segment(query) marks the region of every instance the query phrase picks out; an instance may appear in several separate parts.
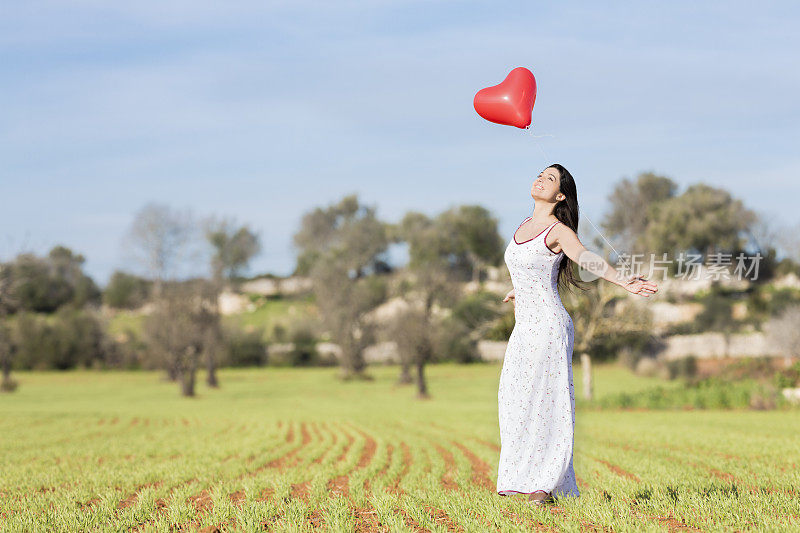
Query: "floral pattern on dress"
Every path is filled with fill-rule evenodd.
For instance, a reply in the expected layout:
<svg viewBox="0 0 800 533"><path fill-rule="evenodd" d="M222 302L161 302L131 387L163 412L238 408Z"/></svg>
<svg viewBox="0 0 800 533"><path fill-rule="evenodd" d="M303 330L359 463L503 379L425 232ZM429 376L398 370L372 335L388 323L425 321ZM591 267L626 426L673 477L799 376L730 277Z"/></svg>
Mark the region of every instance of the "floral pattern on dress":
<svg viewBox="0 0 800 533"><path fill-rule="evenodd" d="M563 305L557 289L558 266L564 257L563 251L556 254L547 247L545 240L556 221L532 239L518 243L515 234L505 251L504 259L510 273L515 293L515 324L507 345L498 390L499 419L501 447L497 479L497 492L503 496L517 493L552 492L553 496L580 496L573 467L575 404L572 365L574 334L573 321Z"/></svg>

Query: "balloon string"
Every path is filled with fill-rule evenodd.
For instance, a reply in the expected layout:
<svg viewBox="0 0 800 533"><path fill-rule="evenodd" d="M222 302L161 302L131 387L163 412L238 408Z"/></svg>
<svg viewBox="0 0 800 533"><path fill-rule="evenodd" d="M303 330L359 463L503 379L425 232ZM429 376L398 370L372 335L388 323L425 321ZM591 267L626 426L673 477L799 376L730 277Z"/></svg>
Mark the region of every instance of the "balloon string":
<svg viewBox="0 0 800 533"><path fill-rule="evenodd" d="M556 137L552 134L544 134L542 135L532 135L530 136L536 138L539 137ZM529 125L525 127L525 129L532 133L533 131L531 125Z"/></svg>
<svg viewBox="0 0 800 533"><path fill-rule="evenodd" d="M597 227L589 218L585 213L583 216L594 228L597 232L615 253L619 259L625 261L621 255L614 247ZM542 137L554 137L554 135L548 134L537 136L530 136L533 138L535 143L545 158L545 159L549 161L549 158L545 152L543 148L535 139ZM627 266L631 265L626 262ZM632 268L631 269L631 273L633 273ZM531 214L532 217L532 211Z"/></svg>
<svg viewBox="0 0 800 533"><path fill-rule="evenodd" d="M549 160L549 158L546 154L541 146L537 140L536 142L536 138L542 136L532 136L532 139L533 137L535 143L543 155L546 160Z"/></svg>

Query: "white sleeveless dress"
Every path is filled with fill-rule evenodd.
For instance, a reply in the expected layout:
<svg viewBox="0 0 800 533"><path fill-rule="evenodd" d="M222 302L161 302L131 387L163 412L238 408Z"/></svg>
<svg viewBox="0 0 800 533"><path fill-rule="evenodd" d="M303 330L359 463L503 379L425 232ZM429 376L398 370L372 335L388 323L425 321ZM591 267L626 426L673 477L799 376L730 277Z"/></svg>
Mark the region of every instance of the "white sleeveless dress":
<svg viewBox="0 0 800 533"><path fill-rule="evenodd" d="M553 496L580 496L573 468L575 405L572 366L574 331L572 320L562 303L557 288L558 267L564 256L563 250L556 255L545 244L546 237L555 222L532 239L518 243L515 233L504 254L515 292L515 324L506 349L499 385L498 395L501 447L496 491L503 496L517 493L552 492Z"/></svg>

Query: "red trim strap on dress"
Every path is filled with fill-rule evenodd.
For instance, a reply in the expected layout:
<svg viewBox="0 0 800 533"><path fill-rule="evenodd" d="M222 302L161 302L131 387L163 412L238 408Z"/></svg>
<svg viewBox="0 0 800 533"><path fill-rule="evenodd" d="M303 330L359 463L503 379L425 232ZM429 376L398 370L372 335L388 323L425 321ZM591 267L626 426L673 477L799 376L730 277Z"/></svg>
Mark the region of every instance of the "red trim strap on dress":
<svg viewBox="0 0 800 533"><path fill-rule="evenodd" d="M544 237L543 242L545 246L553 255L557 255L557 253L552 251L549 247L546 242L547 234L549 234L549 231L559 223L561 221L557 221L559 222L554 223L547 232Z"/></svg>
<svg viewBox="0 0 800 533"><path fill-rule="evenodd" d="M518 227L514 232L514 235L516 235L516 233L521 226L527 221L531 219L532 217L528 216L530 217L527 217L522 221Z"/></svg>
<svg viewBox="0 0 800 533"><path fill-rule="evenodd" d="M524 220L513 234L513 239L516 244L519 245L529 242L539 237L542 233L558 223L558 221L545 228L532 238L522 242L521 243L516 240L516 234L518 230L526 221L532 219L529 217Z"/></svg>

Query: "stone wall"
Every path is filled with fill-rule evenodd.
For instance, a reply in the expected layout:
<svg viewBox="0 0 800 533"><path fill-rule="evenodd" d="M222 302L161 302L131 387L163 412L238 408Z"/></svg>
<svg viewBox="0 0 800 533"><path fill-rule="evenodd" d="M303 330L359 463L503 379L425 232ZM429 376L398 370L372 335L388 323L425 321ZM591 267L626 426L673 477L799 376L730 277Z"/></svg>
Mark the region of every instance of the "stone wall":
<svg viewBox="0 0 800 533"><path fill-rule="evenodd" d="M703 305L699 303L686 303L678 304L662 301L647 302L646 306L652 313L653 325L657 327L662 327L673 324L691 321L703 310Z"/></svg>
<svg viewBox="0 0 800 533"><path fill-rule="evenodd" d="M507 341L480 340L477 344L478 353L483 361L503 361L507 345Z"/></svg>
<svg viewBox="0 0 800 533"><path fill-rule="evenodd" d="M221 315L229 315L238 314L247 311L253 311L255 306L246 296L236 293L226 291L219 294L218 303Z"/></svg>
<svg viewBox="0 0 800 533"><path fill-rule="evenodd" d="M733 334L727 347L723 334L711 332L697 335L676 335L662 339L666 346L663 350L657 354L657 358L667 360L679 359L691 355L701 359L733 357L785 356L778 348L772 345L762 333L740 334ZM367 346L364 355L368 364L398 364L400 359L396 343L391 340ZM482 360L488 362L503 360L508 341L481 340L477 344L477 350ZM316 345L321 354L341 359L341 350L336 344L327 342ZM291 350L291 343L281 345L271 345L269 349L273 352Z"/></svg>
<svg viewBox="0 0 800 533"><path fill-rule="evenodd" d="M715 332L708 332L703 334L687 335L675 335L661 339L666 345L665 349L657 354L658 357L666 360L677 359L691 355L701 358L777 356L783 356L782 351L770 343L763 333L758 332L746 334L732 334L727 345L723 334Z"/></svg>
<svg viewBox="0 0 800 533"><path fill-rule="evenodd" d="M240 292L256 294L267 296L274 296L279 294L288 295L294 295L303 293L312 290L313 284L310 278L296 276L287 278L263 278L257 279L243 283L240 288Z"/></svg>

